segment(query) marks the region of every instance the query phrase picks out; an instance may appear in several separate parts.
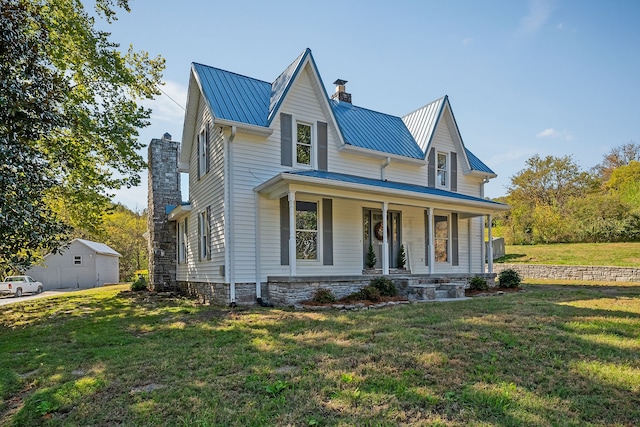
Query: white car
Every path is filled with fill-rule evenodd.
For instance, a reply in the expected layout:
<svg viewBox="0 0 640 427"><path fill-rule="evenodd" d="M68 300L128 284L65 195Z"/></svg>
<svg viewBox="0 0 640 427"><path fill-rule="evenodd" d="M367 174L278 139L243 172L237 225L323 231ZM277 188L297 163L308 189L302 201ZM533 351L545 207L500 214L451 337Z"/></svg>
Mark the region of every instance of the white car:
<svg viewBox="0 0 640 427"><path fill-rule="evenodd" d="M9 276L2 282L0 282L0 294L13 294L14 297L21 297L25 293L34 293L38 294L43 292L44 288L42 283L35 280L29 276Z"/></svg>

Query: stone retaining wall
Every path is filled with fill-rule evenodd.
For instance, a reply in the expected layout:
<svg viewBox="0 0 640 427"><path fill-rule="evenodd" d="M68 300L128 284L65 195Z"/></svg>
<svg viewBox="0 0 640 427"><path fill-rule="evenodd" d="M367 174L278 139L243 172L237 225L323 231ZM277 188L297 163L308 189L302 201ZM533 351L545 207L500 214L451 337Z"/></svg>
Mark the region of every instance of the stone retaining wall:
<svg viewBox="0 0 640 427"><path fill-rule="evenodd" d="M512 269L518 272L523 278L540 279L549 279L572 280L595 281L628 282L640 282L640 268L628 267L588 266L543 265L537 264L509 264L497 263L492 265L495 273L499 273L506 269Z"/></svg>

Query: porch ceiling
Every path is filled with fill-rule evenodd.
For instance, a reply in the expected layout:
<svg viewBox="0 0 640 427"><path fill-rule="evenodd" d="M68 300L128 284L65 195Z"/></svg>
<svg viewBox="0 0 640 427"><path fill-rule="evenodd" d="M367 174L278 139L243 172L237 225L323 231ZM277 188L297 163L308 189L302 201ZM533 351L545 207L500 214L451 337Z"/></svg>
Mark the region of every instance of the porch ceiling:
<svg viewBox="0 0 640 427"><path fill-rule="evenodd" d="M255 188L255 190L266 195L271 199L283 197L290 191L295 191L343 198L382 202L411 206L443 208L464 212L469 216L473 216L497 211L508 210L510 206L480 198L424 186L366 178L345 174L311 170L303 171L282 172Z"/></svg>

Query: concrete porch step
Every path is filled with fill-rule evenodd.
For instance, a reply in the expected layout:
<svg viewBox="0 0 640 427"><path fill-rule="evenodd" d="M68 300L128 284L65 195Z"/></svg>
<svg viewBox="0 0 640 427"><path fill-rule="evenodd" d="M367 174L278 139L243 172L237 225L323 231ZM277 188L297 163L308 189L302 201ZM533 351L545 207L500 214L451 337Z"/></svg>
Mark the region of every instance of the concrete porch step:
<svg viewBox="0 0 640 427"><path fill-rule="evenodd" d="M441 299L450 298L449 291L450 290L445 290L439 289L435 291L435 298L437 299Z"/></svg>

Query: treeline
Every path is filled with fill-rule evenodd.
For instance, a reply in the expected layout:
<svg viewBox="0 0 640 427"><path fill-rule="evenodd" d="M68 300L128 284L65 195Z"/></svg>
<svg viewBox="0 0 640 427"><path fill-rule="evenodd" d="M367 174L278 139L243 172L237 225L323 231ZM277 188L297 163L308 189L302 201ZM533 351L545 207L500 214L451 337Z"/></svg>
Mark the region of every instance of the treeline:
<svg viewBox="0 0 640 427"><path fill-rule="evenodd" d="M87 227L76 223L72 237L85 239L105 243L123 256L119 259L119 273L121 281L135 280L135 273L140 270L148 270L147 240L145 236L147 231L147 211L135 212L120 204L115 204L103 214L100 222Z"/></svg>
<svg viewBox="0 0 640 427"><path fill-rule="evenodd" d="M567 243L590 242L631 242L640 241L640 145L632 142L613 149L603 157L603 161L588 171L581 170L571 156L558 157L550 156L543 158L537 155L527 160L525 168L511 178L507 196L497 200L511 205L511 209L494 217L496 235L503 236L508 244Z"/></svg>

